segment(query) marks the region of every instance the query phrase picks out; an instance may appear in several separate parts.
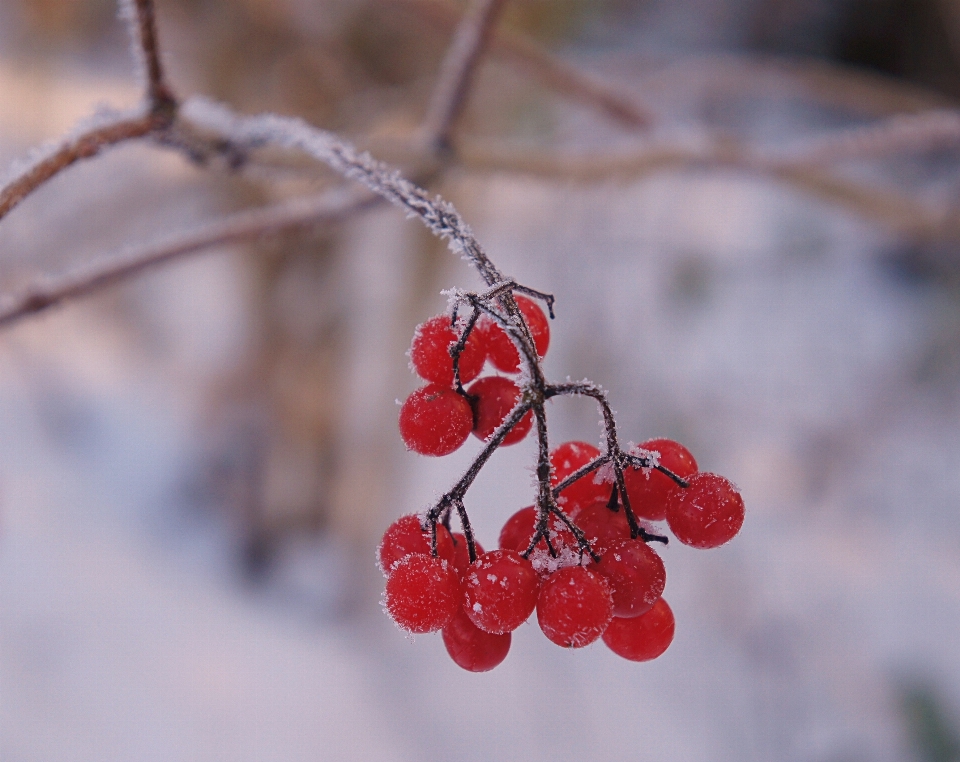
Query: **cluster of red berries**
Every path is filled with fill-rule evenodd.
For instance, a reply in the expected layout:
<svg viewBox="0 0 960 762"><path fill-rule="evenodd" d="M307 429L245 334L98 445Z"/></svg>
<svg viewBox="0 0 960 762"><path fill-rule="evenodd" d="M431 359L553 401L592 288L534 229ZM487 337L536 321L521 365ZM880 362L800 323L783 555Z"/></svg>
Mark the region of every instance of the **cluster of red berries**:
<svg viewBox="0 0 960 762"><path fill-rule="evenodd" d="M662 655L674 636L674 615L662 595L666 580L663 562L645 540L658 537L643 530L644 540L631 527L611 475L603 467L570 483L558 493L559 514L549 516L549 543L538 531L539 514L534 505L520 510L506 521L499 538L499 549L487 552L475 543L476 559L471 564L465 535L451 532L441 522L423 527L419 516L404 516L388 528L378 551L379 564L387 579L384 601L387 612L401 628L417 634L441 630L447 651L458 666L471 671L488 671L502 662L510 649L511 633L536 611L540 628L553 643L570 648L582 647L601 639L615 653L631 661L646 661ZM635 517L650 521L666 520L677 540L697 548L717 547L738 534L744 518L743 500L731 483L719 475L698 472L693 455L675 441L657 439L633 448L631 455L648 466L631 466L623 472L627 498ZM567 442L550 453L551 482L554 487L601 456L598 449L584 442ZM666 468L686 486L654 467Z"/></svg>
<svg viewBox="0 0 960 762"><path fill-rule="evenodd" d="M409 354L413 370L428 383L412 393L402 405L399 417L400 434L407 448L423 455L442 456L455 451L466 441L471 432L484 441L489 439L516 405L521 392L514 380L499 374L479 377L487 362L504 374L518 374L521 365L518 350L502 326L487 315L480 316L457 352L462 335L448 315L438 315L417 326ZM515 300L529 329L539 356L544 356L549 345L550 333L546 315L533 300L517 294ZM532 428L532 414L527 413L504 438L502 446L520 442ZM455 353L460 384L457 389L454 367ZM472 383L465 391L462 385Z"/></svg>

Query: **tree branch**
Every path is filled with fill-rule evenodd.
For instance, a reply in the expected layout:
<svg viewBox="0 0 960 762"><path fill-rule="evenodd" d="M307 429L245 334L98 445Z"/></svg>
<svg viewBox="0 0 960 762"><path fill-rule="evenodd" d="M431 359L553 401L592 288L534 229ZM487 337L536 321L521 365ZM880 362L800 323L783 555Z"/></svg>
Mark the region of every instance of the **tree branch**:
<svg viewBox="0 0 960 762"><path fill-rule="evenodd" d="M497 20L507 0L474 0L468 12L457 27L451 44L441 66L439 76L431 97L421 130L423 142L433 151L439 153L449 148L452 131L465 106L468 94L478 65Z"/></svg>
<svg viewBox="0 0 960 762"><path fill-rule="evenodd" d="M107 147L133 139L146 136L156 127L153 115L116 116L90 129L69 136L38 159L24 168L0 188L0 220L27 196L52 177L78 161L94 157Z"/></svg>
<svg viewBox="0 0 960 762"><path fill-rule="evenodd" d="M153 0L122 0L122 15L127 19L133 46L139 57L146 79L146 97L151 114L169 123L175 116L177 101L166 82L160 55Z"/></svg>
<svg viewBox="0 0 960 762"><path fill-rule="evenodd" d="M368 153L359 153L351 144L332 133L315 128L300 119L269 114L247 117L239 116L226 107L203 99L190 99L182 108L184 117L203 128L220 134L232 145L248 149L269 145L302 152L327 165L345 177L358 181L374 192L418 218L437 236L447 241L451 250L467 259L489 286L501 282L505 278L490 260L468 226L453 206L439 197L432 197L422 188L404 178L394 169L374 159Z"/></svg>
<svg viewBox="0 0 960 762"><path fill-rule="evenodd" d="M64 277L49 284L35 283L6 305L0 307L0 329L10 326L26 317L74 298L88 295L137 275L146 270L219 245L254 239L299 227L333 222L379 203L381 198L367 191L338 189L315 197L294 199L269 207L241 212L226 216L214 223L164 239Z"/></svg>
<svg viewBox="0 0 960 762"><path fill-rule="evenodd" d="M491 51L508 60L545 86L558 92L571 99L597 109L615 121L630 129L646 130L656 121L651 111L640 103L636 96L626 94L567 64L520 35L503 30L491 34L489 46ZM458 25L458 11L448 3L435 0L382 0L398 4L416 13L418 18L448 32Z"/></svg>

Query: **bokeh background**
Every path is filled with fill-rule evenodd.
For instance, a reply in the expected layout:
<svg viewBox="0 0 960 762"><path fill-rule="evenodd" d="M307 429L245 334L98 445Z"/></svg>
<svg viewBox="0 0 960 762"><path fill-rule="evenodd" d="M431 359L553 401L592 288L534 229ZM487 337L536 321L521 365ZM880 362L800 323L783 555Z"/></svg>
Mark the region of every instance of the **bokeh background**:
<svg viewBox="0 0 960 762"><path fill-rule="evenodd" d="M373 548L393 517L424 508L458 477L480 444L435 461L405 452L396 430L397 402L418 385L404 356L414 325L444 308L443 287L478 288L477 277L414 222L385 207L337 224L211 251L5 329L0 336L0 759L7 760L638 760L851 762L960 760L960 263L955 230L902 223L953 209L960 186L960 146L950 144L839 163L829 169L882 205L708 161L620 168L616 162L660 138L693 145L718 132L774 152L832 130L955 104L960 91L960 2L945 0L512 0L500 24L644 104L658 118L643 134L550 90L495 51L485 60L457 135L458 156L432 187L456 203L503 272L558 297L547 375L595 380L609 390L625 441L672 436L742 488L749 514L742 534L725 548L703 553L672 543L663 553L678 636L662 659L641 665L624 662L598 644L574 653L555 648L529 623L517 631L508 661L485 676L463 673L448 659L438 636L404 637L383 614ZM460 4L438 0L158 0L160 36L176 92L204 93L246 112L297 114L397 161L422 116ZM328 186L329 173L295 164L236 174L204 170L160 149L130 144L58 176L0 223L0 294L225 213ZM67 130L100 102L129 107L140 97L122 25L111 0L5 0L0 6L0 160L6 165ZM482 543L493 546L504 519L532 500L532 441L499 451L466 502ZM597 411L585 401L564 400L549 408L552 441L600 439ZM579 175L546 155L582 166L600 155L615 159Z"/></svg>

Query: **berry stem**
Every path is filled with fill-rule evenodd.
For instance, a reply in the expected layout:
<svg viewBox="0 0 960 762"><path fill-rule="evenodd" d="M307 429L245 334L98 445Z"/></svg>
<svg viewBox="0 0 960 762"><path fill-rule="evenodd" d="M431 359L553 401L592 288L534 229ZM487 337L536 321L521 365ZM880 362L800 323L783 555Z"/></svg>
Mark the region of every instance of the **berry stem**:
<svg viewBox="0 0 960 762"><path fill-rule="evenodd" d="M470 400L471 396L465 390L462 384L460 373L460 358L466 346L467 341L478 319L480 314L478 310L474 309L456 344L450 348L450 352L452 360L455 387L458 393ZM451 320L455 325L457 317L455 312Z"/></svg>
<svg viewBox="0 0 960 762"><path fill-rule="evenodd" d="M455 501L455 509L457 512L461 523L461 527L467 544L469 560L471 564L475 562L477 558L476 545L471 525L469 521L468 515L462 500Z"/></svg>

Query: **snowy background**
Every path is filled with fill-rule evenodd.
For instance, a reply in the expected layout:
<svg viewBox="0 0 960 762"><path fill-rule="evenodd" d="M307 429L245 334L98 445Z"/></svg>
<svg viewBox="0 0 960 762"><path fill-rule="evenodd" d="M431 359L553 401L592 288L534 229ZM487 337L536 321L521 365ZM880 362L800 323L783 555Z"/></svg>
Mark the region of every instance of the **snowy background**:
<svg viewBox="0 0 960 762"><path fill-rule="evenodd" d="M440 189L458 205L501 270L558 298L546 371L552 379L589 377L609 390L625 441L669 436L686 443L704 469L724 473L742 488L748 511L743 533L725 548L703 553L672 543L663 553L678 636L663 658L648 664L625 663L600 644L569 653L549 644L532 622L517 630L507 662L484 676L464 673L447 658L439 636L404 637L381 612L373 547L392 518L424 507L460 475L480 443L438 460L405 453L395 429L396 403L417 385L403 357L414 326L442 308L441 287L477 287L477 278L397 211L382 209L353 220L334 236L297 239L293 256L266 245L213 251L0 333L0 760L553 760L597 759L841 762L960 759L960 295L952 240L907 240L809 193L747 172L692 167L584 185L499 173L456 172ZM190 167L175 155L130 145L57 178L0 223L1 292L266 197L268 191ZM673 130L692 134L710 119L770 145L867 118L860 104L824 104L784 73L724 99L678 73L680 56L740 49L748 4L731 2L706 17L695 3L644 4L643 26L617 2L566 37L570 59L649 96ZM91 17L61 19L42 2L0 7L0 158L7 162L68 129L97 102L135 103L113 10L92 2ZM476 98L488 107L468 123L483 137L508 128L514 146L549 145L572 151L633 145L599 117L498 82L509 73L494 63L482 75ZM492 548L504 519L531 500L532 440L497 453L467 500L481 542ZM400 129L421 87L415 74L343 97L339 109L303 108L323 125L365 133ZM950 204L960 186L955 151L842 168L852 176L905 190L932 206ZM161 3L161 32L169 32L174 79L184 92L204 86L212 64L178 52L204 33L212 4ZM552 439L600 440L597 411L585 400L563 400L549 408ZM822 54L844 4L819 3L799 52ZM292 2L264 22L249 1L275 47L250 54L284 58L281 30L312 15ZM249 442L267 463L252 510L244 458ZM351 4L329 2L330 16L301 34L336 35ZM948 98L901 82L892 92L934 105ZM217 79L218 98L238 92ZM733 59L700 66L713 74Z"/></svg>

